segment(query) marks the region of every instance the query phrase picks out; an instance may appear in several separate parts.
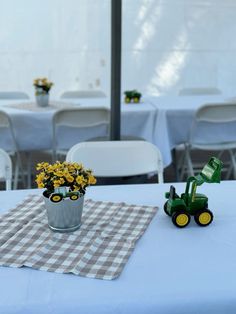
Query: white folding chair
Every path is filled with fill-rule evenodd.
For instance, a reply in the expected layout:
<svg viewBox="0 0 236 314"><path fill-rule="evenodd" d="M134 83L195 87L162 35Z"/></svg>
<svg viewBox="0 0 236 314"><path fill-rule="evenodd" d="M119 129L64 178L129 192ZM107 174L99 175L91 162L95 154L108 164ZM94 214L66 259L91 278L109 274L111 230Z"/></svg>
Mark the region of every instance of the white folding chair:
<svg viewBox="0 0 236 314"><path fill-rule="evenodd" d="M179 96L183 96L198 95L218 95L222 93L220 89L212 87L197 87L193 88L184 88L179 91Z"/></svg>
<svg viewBox="0 0 236 314"><path fill-rule="evenodd" d="M14 181L13 188L16 189L17 187L19 176L19 171L21 171L22 179L23 183L24 181L23 174L23 170L21 158L18 147L14 130L11 119L7 113L3 111L0 111L0 136L4 137L6 146L6 149L4 146L4 150L13 158L14 172Z"/></svg>
<svg viewBox="0 0 236 314"><path fill-rule="evenodd" d="M15 91L1 91L0 94L0 99L30 99L30 98L25 92Z"/></svg>
<svg viewBox="0 0 236 314"><path fill-rule="evenodd" d="M75 91L67 91L63 93L60 97L62 99L67 99L84 98L99 98L106 97L106 95L103 91L97 90L79 90Z"/></svg>
<svg viewBox="0 0 236 314"><path fill-rule="evenodd" d="M189 135L189 139L185 144L185 148L183 160L178 166L181 171L181 177L183 177L183 173L187 168L188 175L194 175L194 169L199 169L198 165L193 163L191 156L191 150L201 150L210 151L222 154L224 151L228 151L230 159L230 168L228 171L233 169L234 176L236 179L236 161L234 151L236 148L236 104L230 103L217 103L215 104L205 104L197 110Z"/></svg>
<svg viewBox="0 0 236 314"><path fill-rule="evenodd" d="M103 141L101 142L85 142L74 145L68 152L66 158L67 162L76 162L81 163L86 167L92 169L95 176L100 177L126 177L146 174L151 173L158 173L158 182L163 183L163 163L161 154L158 148L154 145L145 141Z"/></svg>
<svg viewBox="0 0 236 314"><path fill-rule="evenodd" d="M89 107L85 108L80 107L76 108L72 108L62 109L54 113L52 127L53 127L52 134L53 160L57 159L58 155L66 155L66 154L70 147L79 142L90 140L108 139L109 126L110 122L110 112L108 108L104 107Z"/></svg>
<svg viewBox="0 0 236 314"><path fill-rule="evenodd" d="M7 190L11 190L12 188L12 162L10 157L7 152L2 149L0 149L0 180L5 182L5 189Z"/></svg>

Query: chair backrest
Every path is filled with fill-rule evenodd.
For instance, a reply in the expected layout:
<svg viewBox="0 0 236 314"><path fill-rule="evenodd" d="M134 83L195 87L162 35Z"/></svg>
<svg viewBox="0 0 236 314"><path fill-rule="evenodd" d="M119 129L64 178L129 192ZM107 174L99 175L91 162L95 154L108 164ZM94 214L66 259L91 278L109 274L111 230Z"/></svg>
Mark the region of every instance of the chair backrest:
<svg viewBox="0 0 236 314"><path fill-rule="evenodd" d="M11 190L12 186L12 164L10 156L4 150L0 149L0 180L4 180L6 184L5 183L6 190Z"/></svg>
<svg viewBox="0 0 236 314"><path fill-rule="evenodd" d="M97 90L80 90L76 91L67 91L63 93L60 97L60 98L65 99L85 98L99 98L106 97L106 95L103 91Z"/></svg>
<svg viewBox="0 0 236 314"><path fill-rule="evenodd" d="M0 90L0 99L30 99L30 98L25 92L15 91L3 91L1 92Z"/></svg>
<svg viewBox="0 0 236 314"><path fill-rule="evenodd" d="M179 96L183 96L198 95L218 95L222 93L220 90L220 89L212 87L197 87L195 88L184 88L179 91Z"/></svg>
<svg viewBox="0 0 236 314"><path fill-rule="evenodd" d="M236 103L210 103L202 106L196 111L190 134L190 142L199 142L199 138L197 141L197 138L200 132L202 137L203 137L206 144L208 139L208 141L214 143L228 143L231 147L236 146L236 134L235 130L236 124ZM233 146L229 144L233 142Z"/></svg>
<svg viewBox="0 0 236 314"><path fill-rule="evenodd" d="M94 107L84 107L61 109L54 113L53 120L53 149L54 157L58 149L68 149L75 144L79 142L92 139L101 136L108 136L108 132L110 123L110 110L106 107L100 107L96 106ZM66 139L66 144L65 141L64 136Z"/></svg>
<svg viewBox="0 0 236 314"><path fill-rule="evenodd" d="M92 169L95 176L100 177L123 177L154 173L154 172L158 174L158 182L163 183L163 163L161 154L158 148L154 145L145 141L103 141L101 142L85 142L76 144L68 151L66 160L70 162L76 162L81 163L86 167Z"/></svg>
<svg viewBox="0 0 236 314"><path fill-rule="evenodd" d="M224 123L236 121L236 104L232 103L210 103L202 106L198 109L195 116L198 121L201 121L215 123Z"/></svg>

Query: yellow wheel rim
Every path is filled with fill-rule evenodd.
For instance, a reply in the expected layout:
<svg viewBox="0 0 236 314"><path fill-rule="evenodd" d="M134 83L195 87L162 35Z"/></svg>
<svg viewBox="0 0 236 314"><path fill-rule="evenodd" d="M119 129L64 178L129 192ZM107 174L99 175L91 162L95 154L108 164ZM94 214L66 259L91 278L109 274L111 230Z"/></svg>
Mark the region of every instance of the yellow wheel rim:
<svg viewBox="0 0 236 314"><path fill-rule="evenodd" d="M138 98L134 98L134 102L137 103L139 102L139 99Z"/></svg>
<svg viewBox="0 0 236 314"><path fill-rule="evenodd" d="M130 98L125 98L125 103L130 103Z"/></svg>
<svg viewBox="0 0 236 314"><path fill-rule="evenodd" d="M211 217L210 213L206 212L204 212L200 214L199 217L199 221L202 225L206 225L206 224L210 223L211 219Z"/></svg>
<svg viewBox="0 0 236 314"><path fill-rule="evenodd" d="M77 200L78 198L78 196L76 195L72 195L71 198L73 200Z"/></svg>
<svg viewBox="0 0 236 314"><path fill-rule="evenodd" d="M185 214L179 214L176 218L176 224L179 226L183 226L187 225L189 221L189 217Z"/></svg>
<svg viewBox="0 0 236 314"><path fill-rule="evenodd" d="M57 195L56 195L52 197L52 201L57 202L59 202L61 199L61 197Z"/></svg>

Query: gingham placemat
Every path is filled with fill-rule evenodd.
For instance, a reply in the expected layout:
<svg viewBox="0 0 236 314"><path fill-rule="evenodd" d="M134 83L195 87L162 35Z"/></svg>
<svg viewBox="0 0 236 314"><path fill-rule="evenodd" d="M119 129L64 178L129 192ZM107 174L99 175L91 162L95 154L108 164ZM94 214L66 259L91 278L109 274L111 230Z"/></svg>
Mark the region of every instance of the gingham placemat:
<svg viewBox="0 0 236 314"><path fill-rule="evenodd" d="M66 102L60 101L51 101L48 106L44 107L41 107L36 104L36 102L29 102L13 104L5 105L8 107L10 107L18 109L27 110L37 112L46 111L65 108L72 108L77 107L80 105L78 104L74 104Z"/></svg>
<svg viewBox="0 0 236 314"><path fill-rule="evenodd" d="M145 231L147 227L157 210L157 207L147 206L132 205L124 203L119 203L85 200L82 219L82 224L79 230L71 233L60 233L51 231L48 226L45 207L42 197L37 195L30 195L25 199L15 208L0 217L0 265L5 266L20 267L25 266L47 271L62 273L72 273L78 275L87 277L111 280L119 276L134 248L136 242Z"/></svg>

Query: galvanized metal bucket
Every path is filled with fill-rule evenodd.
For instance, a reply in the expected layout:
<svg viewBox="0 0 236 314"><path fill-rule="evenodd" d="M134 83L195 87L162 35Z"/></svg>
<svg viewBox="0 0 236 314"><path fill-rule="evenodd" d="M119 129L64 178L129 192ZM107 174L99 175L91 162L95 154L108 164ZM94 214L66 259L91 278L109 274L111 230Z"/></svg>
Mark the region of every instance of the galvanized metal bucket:
<svg viewBox="0 0 236 314"><path fill-rule="evenodd" d="M49 94L38 94L40 95L36 95L36 102L37 106L41 107L45 107L49 106Z"/></svg>
<svg viewBox="0 0 236 314"><path fill-rule="evenodd" d="M63 198L60 202L56 203L52 202L49 198L44 195L43 196L47 213L48 221L49 228L54 231L61 232L71 232L76 230L80 227L84 201L84 196L82 196L76 200L72 200L69 198Z"/></svg>

